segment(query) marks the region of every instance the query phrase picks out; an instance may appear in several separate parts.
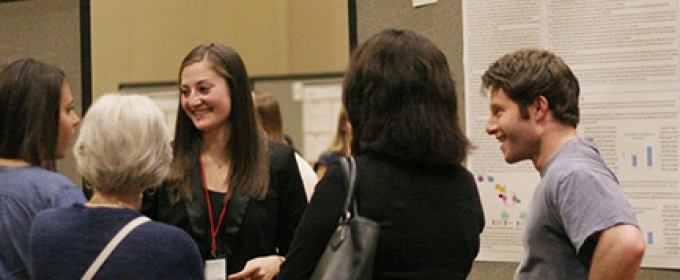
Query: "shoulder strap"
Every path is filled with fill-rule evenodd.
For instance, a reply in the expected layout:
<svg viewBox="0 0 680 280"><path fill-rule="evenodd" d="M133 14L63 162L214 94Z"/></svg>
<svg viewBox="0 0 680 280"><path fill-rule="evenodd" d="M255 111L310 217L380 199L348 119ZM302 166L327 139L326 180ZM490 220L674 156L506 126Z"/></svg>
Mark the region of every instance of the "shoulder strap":
<svg viewBox="0 0 680 280"><path fill-rule="evenodd" d="M354 203L355 181L356 177L356 163L354 157L350 155L351 156L344 156L340 158L340 162L342 167L347 191L347 194L343 210L345 214L343 218L346 222L350 219L352 215L352 210L354 210L354 215L359 216L357 208L356 203ZM349 208L353 206L354 209Z"/></svg>
<svg viewBox="0 0 680 280"><path fill-rule="evenodd" d="M139 216L131 221L122 228L105 247L88 269L81 279L92 279L109 256L113 251L126 236L138 226L151 220L145 216Z"/></svg>

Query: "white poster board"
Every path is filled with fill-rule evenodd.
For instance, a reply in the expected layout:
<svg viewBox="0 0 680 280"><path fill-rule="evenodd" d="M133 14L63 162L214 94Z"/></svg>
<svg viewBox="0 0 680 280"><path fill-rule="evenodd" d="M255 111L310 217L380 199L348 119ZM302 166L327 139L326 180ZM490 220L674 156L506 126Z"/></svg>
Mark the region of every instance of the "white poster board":
<svg viewBox="0 0 680 280"><path fill-rule="evenodd" d="M334 81L294 82L292 85L293 98L297 101L302 103L302 110L301 114L302 120L303 145L304 149L302 152L303 157L310 162L316 161L321 153L330 145L335 135L338 120L342 107L342 89L341 80Z"/></svg>
<svg viewBox="0 0 680 280"><path fill-rule="evenodd" d="M520 261L523 254L521 235L528 203L540 177L529 162L509 166L504 162L496 140L485 133L488 110L488 99L480 94L481 76L489 64L504 54L523 48L541 48L553 51L568 63L581 83L581 117L579 136L595 138L605 162L617 175L622 188L635 210L647 243L647 249L642 265L646 267L680 268L680 142L678 104L680 100L679 41L679 14L678 0L633 1L611 0L606 1L596 0L487 1L465 0L463 6L464 56L467 134L478 148L469 158L467 166L476 176L486 215L486 227L482 235L479 260L500 261Z"/></svg>

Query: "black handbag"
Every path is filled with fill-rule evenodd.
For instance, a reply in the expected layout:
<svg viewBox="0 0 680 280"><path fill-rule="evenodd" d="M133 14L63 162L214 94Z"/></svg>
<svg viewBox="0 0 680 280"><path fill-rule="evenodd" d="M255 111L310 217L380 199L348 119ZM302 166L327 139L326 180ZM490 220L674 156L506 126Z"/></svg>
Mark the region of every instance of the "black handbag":
<svg viewBox="0 0 680 280"><path fill-rule="evenodd" d="M372 279L373 265L380 229L380 225L376 222L359 215L356 201L354 197L356 173L356 164L354 158L350 156L340 158L347 190L347 195L344 206L344 215L340 218L337 229L332 236L310 279L316 280L327 279Z"/></svg>

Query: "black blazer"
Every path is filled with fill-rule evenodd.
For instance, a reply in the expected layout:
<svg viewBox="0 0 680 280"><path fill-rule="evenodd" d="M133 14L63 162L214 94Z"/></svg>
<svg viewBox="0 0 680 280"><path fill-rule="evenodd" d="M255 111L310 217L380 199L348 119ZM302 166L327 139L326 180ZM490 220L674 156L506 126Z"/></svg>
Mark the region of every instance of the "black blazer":
<svg viewBox="0 0 680 280"><path fill-rule="evenodd" d="M275 254L286 255L296 227L307 204L304 187L299 173L292 148L284 144L269 142L270 158L270 185L265 200L256 200L234 195L230 198L226 214L218 235L218 257L227 257L227 273L231 274L242 270L249 259ZM155 191L145 193L142 209L142 213L155 220L177 226L189 233L196 242L204 259L211 259L211 239L206 199L201 176L200 165L197 160L193 170L191 183L193 201L181 200L174 204L170 202L165 184ZM219 217L219 212L213 214L216 221Z"/></svg>

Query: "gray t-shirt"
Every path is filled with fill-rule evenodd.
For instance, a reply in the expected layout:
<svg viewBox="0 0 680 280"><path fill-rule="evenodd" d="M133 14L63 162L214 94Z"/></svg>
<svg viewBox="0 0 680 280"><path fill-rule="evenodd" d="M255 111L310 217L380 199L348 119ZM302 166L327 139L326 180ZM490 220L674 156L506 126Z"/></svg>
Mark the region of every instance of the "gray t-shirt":
<svg viewBox="0 0 680 280"><path fill-rule="evenodd" d="M567 142L553 158L546 165L540 174L542 178L534 193L530 203L523 238L525 256L515 274L515 279L587 279L596 243L588 240L591 235L616 225L623 224L638 225L634 212L620 187L616 176L608 169L600 156L595 142L591 139L575 139Z"/></svg>

